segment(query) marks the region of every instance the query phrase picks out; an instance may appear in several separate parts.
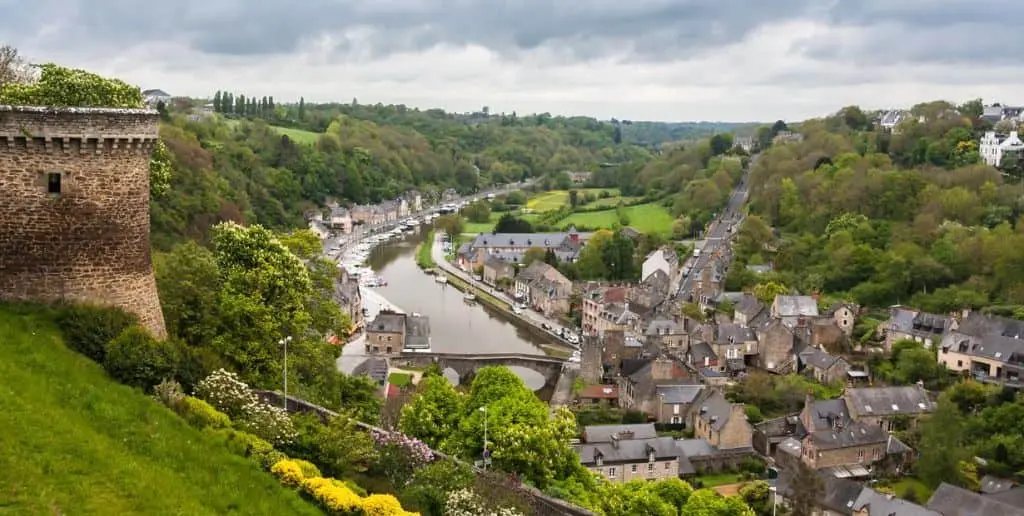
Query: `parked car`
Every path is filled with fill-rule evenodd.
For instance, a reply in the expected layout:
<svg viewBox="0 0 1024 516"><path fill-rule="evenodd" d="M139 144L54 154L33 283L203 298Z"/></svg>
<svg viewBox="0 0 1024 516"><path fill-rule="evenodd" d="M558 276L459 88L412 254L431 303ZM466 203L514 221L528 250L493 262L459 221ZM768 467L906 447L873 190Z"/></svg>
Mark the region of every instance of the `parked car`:
<svg viewBox="0 0 1024 516"><path fill-rule="evenodd" d="M513 313L517 315L521 315L522 313L522 308L518 305L513 305L512 308Z"/></svg>
<svg viewBox="0 0 1024 516"><path fill-rule="evenodd" d="M549 331L553 330L552 329L552 327L550 324L546 323L542 323L541 325L542 329Z"/></svg>

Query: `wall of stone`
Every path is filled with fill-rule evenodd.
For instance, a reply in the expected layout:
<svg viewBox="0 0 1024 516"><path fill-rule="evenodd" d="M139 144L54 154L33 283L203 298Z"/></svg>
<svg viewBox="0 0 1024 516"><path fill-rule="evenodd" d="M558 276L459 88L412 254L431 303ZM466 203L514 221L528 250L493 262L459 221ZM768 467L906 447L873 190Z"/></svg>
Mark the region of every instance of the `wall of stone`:
<svg viewBox="0 0 1024 516"><path fill-rule="evenodd" d="M0 106L0 298L11 300L80 301L121 307L138 315L147 328L161 338L166 332L151 266L149 235L149 155L158 137L158 115L155 111L133 110L15 107ZM49 193L48 174L60 175L60 194Z"/></svg>

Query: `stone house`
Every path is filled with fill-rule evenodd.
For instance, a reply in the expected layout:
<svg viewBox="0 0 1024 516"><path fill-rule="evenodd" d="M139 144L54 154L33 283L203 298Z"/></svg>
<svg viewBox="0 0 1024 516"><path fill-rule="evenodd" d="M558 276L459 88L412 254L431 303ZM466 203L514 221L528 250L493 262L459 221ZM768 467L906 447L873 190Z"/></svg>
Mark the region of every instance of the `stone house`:
<svg viewBox="0 0 1024 516"><path fill-rule="evenodd" d="M545 277L547 270L551 266L541 261L536 261L520 271L513 280L513 296L518 300L524 303L529 303L530 299L530 288L533 283Z"/></svg>
<svg viewBox="0 0 1024 516"><path fill-rule="evenodd" d="M807 325L810 321L816 319L820 316L816 300L811 296L778 295L771 305L770 312L771 317L775 319L779 319L790 328Z"/></svg>
<svg viewBox="0 0 1024 516"><path fill-rule="evenodd" d="M342 312L349 316L351 321L350 334L358 333L363 328L365 321L365 316L363 310L363 304L358 279L350 275L343 270L340 277L335 283L334 298Z"/></svg>
<svg viewBox="0 0 1024 516"><path fill-rule="evenodd" d="M659 417L659 411L663 408L657 393L658 386L692 384L690 376L684 367L673 359L665 356L660 356L654 359L646 358L623 360L617 382L619 389L619 407L628 410L638 410L652 417Z"/></svg>
<svg viewBox="0 0 1024 516"><path fill-rule="evenodd" d="M613 303L624 303L628 292L628 288L624 286L598 286L586 290L581 297L582 302L581 327L585 333L593 334L597 334L602 330L600 320L601 313L606 305Z"/></svg>
<svg viewBox="0 0 1024 516"><path fill-rule="evenodd" d="M684 355L686 364L693 369L698 370L711 370L716 372L720 372L720 361L719 357L710 344L702 341L691 342ZM728 377L723 374L727 379Z"/></svg>
<svg viewBox="0 0 1024 516"><path fill-rule="evenodd" d="M679 451L672 437L657 437L652 424L647 425L611 425L589 426L585 428L582 443L573 447L582 465L611 482L622 483L634 480L661 480L679 477Z"/></svg>
<svg viewBox="0 0 1024 516"><path fill-rule="evenodd" d="M423 208L422 203L422 195L419 191L413 190L404 194L404 198L408 204L408 211L411 213L416 213L422 211Z"/></svg>
<svg viewBox="0 0 1024 516"><path fill-rule="evenodd" d="M331 208L329 216L329 224L331 228L335 229L347 234L352 232L353 219L348 209L338 206L336 206Z"/></svg>
<svg viewBox="0 0 1024 516"><path fill-rule="evenodd" d="M937 406L930 398L926 390L919 384L910 386L847 388L841 396L852 419L870 426L877 426L887 431L902 430L899 426L904 423L909 428L916 426L921 417L934 411Z"/></svg>
<svg viewBox="0 0 1024 516"><path fill-rule="evenodd" d="M485 259L483 264L482 281L486 284L496 288L502 280L514 278L515 270L512 264L493 255L489 255Z"/></svg>
<svg viewBox="0 0 1024 516"><path fill-rule="evenodd" d="M600 384L593 384L585 387L576 395L576 399L581 406L617 406L619 397L619 387L616 385Z"/></svg>
<svg viewBox="0 0 1024 516"><path fill-rule="evenodd" d="M583 233L576 231L574 227L570 227L566 232L552 233L486 233L478 235L473 241L467 244L469 249L478 250L485 254L495 254L503 256L521 256L531 248L539 248L553 251L560 262L573 262L578 258L579 252L593 233Z"/></svg>
<svg viewBox="0 0 1024 516"><path fill-rule="evenodd" d="M620 372L623 363L627 360L639 360L643 350L643 344L637 339L635 334L621 329L610 330L595 338L601 340L602 362L608 370L616 373Z"/></svg>
<svg viewBox="0 0 1024 516"><path fill-rule="evenodd" d="M678 271L679 263L679 258L675 251L667 246L665 246L650 252L645 258L641 267L641 281L645 280L656 271L661 270L670 278L674 278Z"/></svg>
<svg viewBox="0 0 1024 516"><path fill-rule="evenodd" d="M859 306L852 303L839 302L834 304L827 310L826 315L831 317L836 325L847 337L851 336L856 322L856 317L859 311Z"/></svg>
<svg viewBox="0 0 1024 516"><path fill-rule="evenodd" d="M695 438L706 440L708 444L719 450L725 450L737 448L747 448L751 447L753 429L747 420L744 404L740 403L734 404L729 402L718 389L708 389L707 393L694 407L692 414L692 426Z"/></svg>
<svg viewBox="0 0 1024 516"><path fill-rule="evenodd" d="M623 329L635 332L640 332L643 321L643 316L632 309L631 303L627 301L622 303L611 303L604 305L597 319L592 331L600 334L601 333L612 330Z"/></svg>
<svg viewBox="0 0 1024 516"><path fill-rule="evenodd" d="M405 337L403 350L424 350L429 351L431 347L430 330L429 319L425 316L417 314L413 314L405 316Z"/></svg>
<svg viewBox="0 0 1024 516"><path fill-rule="evenodd" d="M757 344L758 354L754 359L757 366L769 371L781 374L787 374L796 370L794 352L795 336L792 330L779 319L771 319L757 330L758 346Z"/></svg>
<svg viewBox="0 0 1024 516"><path fill-rule="evenodd" d="M529 287L529 302L533 308L547 317L560 316L568 313L570 309L570 298L572 294L572 282L566 278L555 268L549 266L543 277L533 282Z"/></svg>
<svg viewBox="0 0 1024 516"><path fill-rule="evenodd" d="M953 371L965 372L979 381L1021 388L1024 372L1024 321L972 313L968 315L956 329L948 332L942 340L937 360Z"/></svg>
<svg viewBox="0 0 1024 516"><path fill-rule="evenodd" d="M851 465L866 465L883 460L886 456L890 437L887 431L878 426L852 420L847 408L843 399L816 401L809 393L805 401L805 405L799 417L806 434L800 441L799 457L808 466L815 469Z"/></svg>
<svg viewBox="0 0 1024 516"><path fill-rule="evenodd" d="M832 355L820 348L812 347L807 347L798 354L799 363L803 366L803 372L811 376L820 383L825 384L830 384L840 381L845 381L847 373L850 369L850 365L842 356Z"/></svg>
<svg viewBox="0 0 1024 516"><path fill-rule="evenodd" d="M765 306L752 294L744 294L734 306L733 321L737 324L745 326L755 326L760 322L767 318L767 311Z"/></svg>
<svg viewBox="0 0 1024 516"><path fill-rule="evenodd" d="M1006 502L995 495L984 495L942 482L933 494L926 505L927 508L945 516L980 516L984 515L1017 516L1024 516L1024 507L1018 503Z"/></svg>
<svg viewBox="0 0 1024 516"><path fill-rule="evenodd" d="M680 352L688 348L690 337L681 324L672 318L667 316L658 316L650 320L644 333L645 340L648 344L652 344L660 350L672 352Z"/></svg>
<svg viewBox="0 0 1024 516"><path fill-rule="evenodd" d="M734 375L746 369L745 357L756 355L758 351L758 342L756 333L748 327L732 323L727 323L714 326L714 337L711 343L712 348L719 359L719 371Z"/></svg>
<svg viewBox="0 0 1024 516"><path fill-rule="evenodd" d="M573 171L569 173L570 178L573 183L578 185L587 183L590 179L592 174L588 171Z"/></svg>
<svg viewBox="0 0 1024 516"><path fill-rule="evenodd" d="M939 342L947 332L956 330L960 324L952 317L934 314L903 307L898 306L891 308L889 319L878 328L882 334L886 352L891 352L893 343L900 340L912 340L930 348Z"/></svg>
<svg viewBox="0 0 1024 516"><path fill-rule="evenodd" d="M686 424L688 415L692 411L694 403L698 401L706 387L700 384L682 384L678 385L656 385L656 397L659 407L654 415L659 423L670 424Z"/></svg>
<svg viewBox="0 0 1024 516"><path fill-rule="evenodd" d="M387 311L381 311L367 327L366 332L366 353L371 354L397 354L404 348L406 331L406 315Z"/></svg>

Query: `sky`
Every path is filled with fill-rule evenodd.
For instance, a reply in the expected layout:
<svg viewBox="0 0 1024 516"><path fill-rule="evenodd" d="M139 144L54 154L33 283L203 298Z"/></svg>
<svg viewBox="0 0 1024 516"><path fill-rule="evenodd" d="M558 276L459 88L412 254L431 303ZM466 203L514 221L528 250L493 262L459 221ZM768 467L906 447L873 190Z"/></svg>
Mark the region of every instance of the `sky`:
<svg viewBox="0 0 1024 516"><path fill-rule="evenodd" d="M145 3L123 0L0 0L0 44L12 44L34 63L53 62L124 79L145 89L158 88L177 96L211 97L216 89L289 101L386 103L463 112L489 107L491 112L548 113L634 120L683 121L791 121L828 115L851 103L875 110L940 99L961 102L975 98L1004 103L1024 102L1024 35L1015 16L1019 3L1008 0L261 0L180 0Z"/></svg>

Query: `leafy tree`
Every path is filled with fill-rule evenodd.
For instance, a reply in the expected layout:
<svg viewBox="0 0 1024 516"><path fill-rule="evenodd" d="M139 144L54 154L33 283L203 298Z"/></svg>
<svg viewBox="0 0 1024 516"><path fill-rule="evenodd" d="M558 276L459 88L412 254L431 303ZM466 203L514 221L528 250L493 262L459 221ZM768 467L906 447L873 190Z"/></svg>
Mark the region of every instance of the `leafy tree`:
<svg viewBox="0 0 1024 516"><path fill-rule="evenodd" d="M373 441L364 430L355 425L355 419L342 415L334 418L315 435L315 448L317 452L316 463L320 465L324 474L336 478L350 478L356 474L365 472L376 456Z"/></svg>
<svg viewBox="0 0 1024 516"><path fill-rule="evenodd" d="M415 436L437 450L459 427L459 417L464 413L465 397L455 390L445 376L424 376L418 387L418 395L402 409L402 414L399 424L400 430L405 434Z"/></svg>
<svg viewBox="0 0 1024 516"><path fill-rule="evenodd" d="M0 48L0 90L1 92L6 84L19 83L26 83L31 81L33 77L32 71L29 65L14 46L7 45L2 45Z"/></svg>
<svg viewBox="0 0 1024 516"><path fill-rule="evenodd" d="M784 285L773 281L767 281L769 282L759 284L754 287L754 294L762 303L769 304L773 303L776 297L782 295L787 295L790 293L790 289Z"/></svg>
<svg viewBox="0 0 1024 516"><path fill-rule="evenodd" d="M935 489L942 481L960 485L964 482L957 464L968 458L969 452L963 448L963 425L955 404L940 396L936 410L921 423L919 448L920 455L914 466L915 474L926 484Z"/></svg>
<svg viewBox="0 0 1024 516"><path fill-rule="evenodd" d="M773 504L769 483L759 480L742 485L739 491L739 495L757 516L770 516L773 511Z"/></svg>
<svg viewBox="0 0 1024 516"><path fill-rule="evenodd" d="M494 229L494 233L532 233L534 229L529 221L517 217L507 212L500 217Z"/></svg>
<svg viewBox="0 0 1024 516"><path fill-rule="evenodd" d="M528 266L536 261L545 261L546 253L545 248L539 247L530 247L523 253L522 263L524 266Z"/></svg>
<svg viewBox="0 0 1024 516"><path fill-rule="evenodd" d="M462 209L462 213L469 221L477 223L487 223L490 219L491 211L490 204L485 201L478 201L468 205Z"/></svg>
<svg viewBox="0 0 1024 516"><path fill-rule="evenodd" d="M173 378L176 373L180 359L177 348L169 341L156 339L145 329L139 326L131 326L107 344L103 366L112 377L125 384L149 390L163 380Z"/></svg>
<svg viewBox="0 0 1024 516"><path fill-rule="evenodd" d="M456 214L442 215L434 222L434 226L439 229L450 235L460 235L464 230L465 225L462 217Z"/></svg>
<svg viewBox="0 0 1024 516"><path fill-rule="evenodd" d="M445 503L450 493L470 488L473 484L474 478L473 472L467 468L453 461L443 460L438 460L417 470L411 481L400 493L400 498L403 506L409 510L416 510L426 515L443 516L445 507Z"/></svg>

